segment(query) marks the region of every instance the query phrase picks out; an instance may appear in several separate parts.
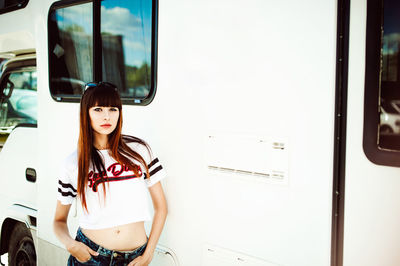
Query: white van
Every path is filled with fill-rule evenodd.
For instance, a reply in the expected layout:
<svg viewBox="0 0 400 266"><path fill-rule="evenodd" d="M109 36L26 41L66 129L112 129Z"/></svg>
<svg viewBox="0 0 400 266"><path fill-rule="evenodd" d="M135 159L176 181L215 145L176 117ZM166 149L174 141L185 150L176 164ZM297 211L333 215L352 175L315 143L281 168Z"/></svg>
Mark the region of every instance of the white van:
<svg viewBox="0 0 400 266"><path fill-rule="evenodd" d="M55 236L52 227L56 202L58 169L63 159L77 146L79 102L84 84L90 81L106 80L117 85L123 98L124 132L147 140L163 162L168 175L162 182L168 200L169 214L151 266L243 266L400 265L398 249L400 245L400 140L398 134L384 135L379 133L381 100L399 101L400 68L398 15L398 1L356 0L297 1L155 0L120 1L114 0L0 1L0 226L0 255L8 253L9 265L65 265L69 254ZM73 204L68 221L71 235L75 234L81 209L79 204ZM150 231L151 223L146 223L146 230Z"/></svg>

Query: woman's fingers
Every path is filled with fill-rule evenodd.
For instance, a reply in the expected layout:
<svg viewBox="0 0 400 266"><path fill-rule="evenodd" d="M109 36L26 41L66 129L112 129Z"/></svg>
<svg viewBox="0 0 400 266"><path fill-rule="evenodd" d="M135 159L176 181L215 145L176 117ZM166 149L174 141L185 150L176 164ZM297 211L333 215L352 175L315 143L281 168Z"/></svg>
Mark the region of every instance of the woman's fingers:
<svg viewBox="0 0 400 266"><path fill-rule="evenodd" d="M84 262L86 262L90 260L92 256L98 256L99 254L83 243L82 242L78 242L78 246L79 245L76 249L75 252L71 253L77 260L83 263Z"/></svg>
<svg viewBox="0 0 400 266"><path fill-rule="evenodd" d="M87 247L87 249L90 254L91 255L98 256L99 254L99 253L93 250L89 247Z"/></svg>
<svg viewBox="0 0 400 266"><path fill-rule="evenodd" d="M84 255L86 256L81 256L78 258L77 256L77 260L81 262L87 262L91 259L91 255L89 254Z"/></svg>
<svg viewBox="0 0 400 266"><path fill-rule="evenodd" d="M141 265L137 263L140 261L140 256L136 258L129 263L128 266L136 266Z"/></svg>
<svg viewBox="0 0 400 266"><path fill-rule="evenodd" d="M129 266L148 266L149 262L142 256L139 256L136 258L127 265Z"/></svg>

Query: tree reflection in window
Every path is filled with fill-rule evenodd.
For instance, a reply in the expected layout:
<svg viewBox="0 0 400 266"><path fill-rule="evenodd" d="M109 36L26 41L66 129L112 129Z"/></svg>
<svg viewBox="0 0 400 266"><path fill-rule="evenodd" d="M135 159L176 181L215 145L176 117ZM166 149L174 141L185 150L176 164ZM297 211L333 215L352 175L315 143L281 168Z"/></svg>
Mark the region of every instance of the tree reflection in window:
<svg viewBox="0 0 400 266"><path fill-rule="evenodd" d="M151 86L151 61L152 1L144 0L133 1L109 0L103 0L101 8L101 29L103 53L103 78L112 82L120 89L121 96L125 97L144 98L148 96Z"/></svg>

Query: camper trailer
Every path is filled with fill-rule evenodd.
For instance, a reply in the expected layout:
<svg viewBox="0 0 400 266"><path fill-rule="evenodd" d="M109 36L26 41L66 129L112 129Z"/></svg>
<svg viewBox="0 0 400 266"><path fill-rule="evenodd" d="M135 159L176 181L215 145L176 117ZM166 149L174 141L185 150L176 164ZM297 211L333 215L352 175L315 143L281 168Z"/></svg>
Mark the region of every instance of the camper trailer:
<svg viewBox="0 0 400 266"><path fill-rule="evenodd" d="M310 0L304 1L228 0L178 1L138 0L130 1L108 0L40 0L0 0L0 254L8 254L8 265L65 265L69 254L55 236L52 226L56 204L58 173L64 158L76 149L79 130L79 101L87 82L104 80L117 85L123 100L124 133L145 139L157 153L168 175L162 182L170 212L150 266L353 266L400 265L400 133L396 130L386 130L384 104L397 103L400 99L400 39L399 2L394 0ZM70 210L68 224L71 235L75 236L82 207L75 201ZM146 222L146 230L150 233L151 223ZM392 120L391 127L398 127L397 122Z"/></svg>

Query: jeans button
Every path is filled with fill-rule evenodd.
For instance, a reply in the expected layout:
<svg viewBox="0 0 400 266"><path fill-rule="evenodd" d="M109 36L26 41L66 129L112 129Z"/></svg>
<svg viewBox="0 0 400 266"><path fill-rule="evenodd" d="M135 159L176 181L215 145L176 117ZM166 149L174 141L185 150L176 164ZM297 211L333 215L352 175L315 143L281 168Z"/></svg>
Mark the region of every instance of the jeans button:
<svg viewBox="0 0 400 266"><path fill-rule="evenodd" d="M119 254L115 253L114 252L113 257L117 257L118 255Z"/></svg>

